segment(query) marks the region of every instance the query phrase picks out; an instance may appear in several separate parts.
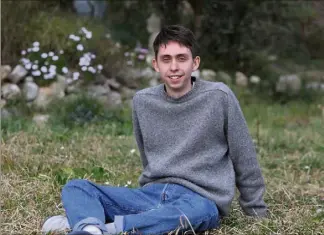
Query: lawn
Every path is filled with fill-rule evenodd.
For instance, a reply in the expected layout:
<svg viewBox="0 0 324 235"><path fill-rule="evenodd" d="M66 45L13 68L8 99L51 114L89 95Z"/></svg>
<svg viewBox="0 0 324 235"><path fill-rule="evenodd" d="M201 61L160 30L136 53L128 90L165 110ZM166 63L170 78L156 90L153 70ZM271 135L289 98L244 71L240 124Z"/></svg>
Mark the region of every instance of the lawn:
<svg viewBox="0 0 324 235"><path fill-rule="evenodd" d="M67 124L61 116L43 127L39 127L32 123L29 118L17 118L2 122L1 155L1 213L2 223L1 234L39 234L42 223L46 217L64 213L60 199L60 188L71 178L86 178L99 183L117 185L125 187L136 187L141 168L139 154L132 134L130 112L125 112L121 119L113 115L105 121L91 122L75 125ZM260 100L253 100L253 102L242 102L242 108L247 120L251 134L255 142L267 189L265 199L270 209L269 219L255 220L244 216L235 199L230 216L222 221L221 228L204 234L321 234L324 230L324 114L318 105L324 100L311 103L301 102L289 102L285 104L268 103Z"/></svg>

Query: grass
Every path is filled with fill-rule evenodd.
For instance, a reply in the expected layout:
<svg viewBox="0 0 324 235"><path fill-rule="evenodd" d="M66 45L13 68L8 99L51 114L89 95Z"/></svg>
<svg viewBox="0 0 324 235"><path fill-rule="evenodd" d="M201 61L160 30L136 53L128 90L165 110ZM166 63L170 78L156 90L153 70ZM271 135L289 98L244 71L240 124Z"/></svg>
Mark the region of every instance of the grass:
<svg viewBox="0 0 324 235"><path fill-rule="evenodd" d="M27 118L23 119L16 118L2 123L1 155L2 187L1 213L3 234L40 234L40 228L45 218L49 216L64 213L60 199L60 188L71 178L86 178L99 183L133 187L137 187L137 179L141 171L140 159L131 130L131 119L130 112L104 112L99 108L87 106L85 101L81 110L70 104L60 108L65 111L57 112L58 118L52 109L53 120L44 127L38 127ZM259 161L265 178L267 188L265 199L270 209L269 219L255 220L244 216L235 199L230 217L223 220L220 229L206 232L205 234L217 235L230 234L319 234L324 230L324 118L318 106L323 100L312 103L294 102L283 104L272 104L256 99L248 102L241 102L251 133L257 147ZM77 126L67 122L66 115L71 118L84 115L86 109L92 110L92 117L101 116L108 119L91 118L81 122L77 117Z"/></svg>

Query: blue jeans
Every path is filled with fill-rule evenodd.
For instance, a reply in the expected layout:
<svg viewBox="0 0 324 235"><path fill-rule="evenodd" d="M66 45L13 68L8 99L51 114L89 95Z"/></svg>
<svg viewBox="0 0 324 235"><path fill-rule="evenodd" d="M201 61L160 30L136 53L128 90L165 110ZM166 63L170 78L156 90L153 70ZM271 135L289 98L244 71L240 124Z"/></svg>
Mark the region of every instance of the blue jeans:
<svg viewBox="0 0 324 235"><path fill-rule="evenodd" d="M173 231L178 230L182 232L193 229L198 232L219 227L219 213L216 204L212 201L200 195L185 187L175 184L165 184L157 183L147 185L136 189L124 187L102 186L86 180L70 180L64 187L62 191L62 200L70 226L74 231L82 229L85 225L90 224L96 225L105 233L107 231L104 223L115 222L118 232L135 232L135 234L164 234Z"/></svg>

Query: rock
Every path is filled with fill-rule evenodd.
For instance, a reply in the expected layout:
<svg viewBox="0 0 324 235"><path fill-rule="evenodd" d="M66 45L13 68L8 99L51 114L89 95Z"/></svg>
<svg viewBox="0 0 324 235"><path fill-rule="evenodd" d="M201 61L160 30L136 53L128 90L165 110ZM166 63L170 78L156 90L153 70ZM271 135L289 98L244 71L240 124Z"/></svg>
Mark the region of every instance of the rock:
<svg viewBox="0 0 324 235"><path fill-rule="evenodd" d="M195 70L197 71L193 71L191 74L191 76L196 77L198 80L200 77L200 70Z"/></svg>
<svg viewBox="0 0 324 235"><path fill-rule="evenodd" d="M305 88L308 89L322 91L324 91L324 83L319 83L321 82L312 81L314 82L310 82L306 83Z"/></svg>
<svg viewBox="0 0 324 235"><path fill-rule="evenodd" d="M32 103L36 108L42 109L46 108L53 99L53 92L50 87L40 87L38 92L38 96L36 98Z"/></svg>
<svg viewBox="0 0 324 235"><path fill-rule="evenodd" d="M66 93L70 95L71 94L76 94L81 92L81 88L79 84L80 83L75 83L77 84L72 84L68 86L67 87L65 90Z"/></svg>
<svg viewBox="0 0 324 235"><path fill-rule="evenodd" d="M104 106L109 108L114 107L120 106L122 103L121 95L117 92L116 91L112 91L108 94L110 95L102 96L97 97L97 98Z"/></svg>
<svg viewBox="0 0 324 235"><path fill-rule="evenodd" d="M24 84L23 85L22 90L22 94L24 99L29 102L29 101L33 101L37 97L39 90L39 88L37 84L33 82L30 82L30 80L26 80Z"/></svg>
<svg viewBox="0 0 324 235"><path fill-rule="evenodd" d="M25 82L34 82L34 81L33 77L29 76L25 78Z"/></svg>
<svg viewBox="0 0 324 235"><path fill-rule="evenodd" d="M144 80L149 82L153 80L158 80L160 78L160 74L153 69L154 68L148 67L142 70L141 71L141 78Z"/></svg>
<svg viewBox="0 0 324 235"><path fill-rule="evenodd" d="M149 81L149 85L150 87L157 86L159 83L158 79L154 78L153 78Z"/></svg>
<svg viewBox="0 0 324 235"><path fill-rule="evenodd" d="M21 94L21 91L17 84L7 83L3 85L2 84L1 91L2 97L7 100L13 100L19 98Z"/></svg>
<svg viewBox="0 0 324 235"><path fill-rule="evenodd" d="M217 81L223 82L227 84L230 84L232 81L232 79L230 75L223 71L219 71L218 70L217 75L216 77Z"/></svg>
<svg viewBox="0 0 324 235"><path fill-rule="evenodd" d="M216 72L210 69L203 69L201 72L201 76L204 80L211 81L216 81L216 76L217 76Z"/></svg>
<svg viewBox="0 0 324 235"><path fill-rule="evenodd" d="M92 16L101 19L105 14L105 13L107 6L107 2L105 1L82 0L84 1L77 0L74 0L73 2L73 6L77 13L82 16Z"/></svg>
<svg viewBox="0 0 324 235"><path fill-rule="evenodd" d="M132 99L136 91L128 88L126 87L122 87L121 90L121 95L123 99Z"/></svg>
<svg viewBox="0 0 324 235"><path fill-rule="evenodd" d="M160 17L156 14L154 13L153 12L147 20L147 30L150 34L151 33L159 32L161 27L161 21Z"/></svg>
<svg viewBox="0 0 324 235"><path fill-rule="evenodd" d="M107 78L106 83L109 87L113 89L118 90L121 88L121 84L117 82L115 78L110 78L112 79L108 79Z"/></svg>
<svg viewBox="0 0 324 235"><path fill-rule="evenodd" d="M247 87L248 83L248 78L241 72L236 72L235 75L235 82L237 86L243 87Z"/></svg>
<svg viewBox="0 0 324 235"><path fill-rule="evenodd" d="M49 87L40 87L38 93L38 95L34 101L33 99L33 106L34 104L36 108L44 109L45 108L54 100L63 98L65 95L65 89L66 85L65 82L65 77L63 82L63 76L62 75L57 81L52 83Z"/></svg>
<svg viewBox="0 0 324 235"><path fill-rule="evenodd" d="M301 88L301 84L302 86L301 80L299 76L295 74L290 74L288 75L283 75L279 77L279 79L276 84L276 91L279 92L290 92L297 93Z"/></svg>
<svg viewBox="0 0 324 235"><path fill-rule="evenodd" d="M0 112L1 110L1 120L9 119L13 116L12 115L7 109L3 108L1 108Z"/></svg>
<svg viewBox="0 0 324 235"><path fill-rule="evenodd" d="M8 79L13 83L17 84L19 82L27 75L28 71L21 65L17 65L13 70L8 76Z"/></svg>
<svg viewBox="0 0 324 235"><path fill-rule="evenodd" d="M122 103L121 94L117 92L113 91L109 94L109 100L112 107L116 107L121 105Z"/></svg>
<svg viewBox="0 0 324 235"><path fill-rule="evenodd" d="M154 53L153 43L156 37L159 33L160 32L153 32L155 33L151 33L149 37L148 42L149 43L148 46L150 53L151 54L153 55Z"/></svg>
<svg viewBox="0 0 324 235"><path fill-rule="evenodd" d="M312 71L306 71L302 73L300 73L297 75L305 79L306 82L311 81L322 82L320 81L324 82L324 71L314 70L310 70Z"/></svg>
<svg viewBox="0 0 324 235"><path fill-rule="evenodd" d="M155 72L152 68L146 68L144 69L127 67L118 72L117 76L116 74L116 79L121 85L126 86L133 89L140 88L143 84L147 84L153 78L157 78L159 77L159 73Z"/></svg>
<svg viewBox="0 0 324 235"><path fill-rule="evenodd" d="M90 85L89 87L88 85L87 91L88 95L94 97L107 96L111 91L110 87L108 85L106 86L94 85Z"/></svg>
<svg viewBox="0 0 324 235"><path fill-rule="evenodd" d="M1 65L1 82L5 79L7 78L10 73L12 69L11 66L7 65Z"/></svg>
<svg viewBox="0 0 324 235"><path fill-rule="evenodd" d="M0 109L1 109L6 105L7 101L3 99L1 99L0 102Z"/></svg>
<svg viewBox="0 0 324 235"><path fill-rule="evenodd" d="M261 80L260 77L256 76L257 75L252 75L250 78L250 83L255 84L259 84Z"/></svg>
<svg viewBox="0 0 324 235"><path fill-rule="evenodd" d="M35 115L34 115L32 120L35 122L37 126L44 126L48 121L50 116L46 114L47 115L43 114L37 114Z"/></svg>

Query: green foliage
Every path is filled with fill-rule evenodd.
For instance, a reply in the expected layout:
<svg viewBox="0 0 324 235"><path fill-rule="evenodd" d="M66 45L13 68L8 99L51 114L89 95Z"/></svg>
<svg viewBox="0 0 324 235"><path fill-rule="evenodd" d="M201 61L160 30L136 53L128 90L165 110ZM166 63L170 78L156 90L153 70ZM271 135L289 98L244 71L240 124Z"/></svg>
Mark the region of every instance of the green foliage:
<svg viewBox="0 0 324 235"><path fill-rule="evenodd" d="M274 54L283 57L290 56L288 57L306 58L308 52L305 44L301 39L302 32L299 24L302 19L311 15L313 11L305 11L306 8L310 10L308 2L292 3L290 4L286 1L260 1L249 0L245 1L223 1L219 2L211 1L206 1L204 11L205 19L203 23L203 35L201 39L201 46L203 54L212 60L205 63L207 67L213 67L212 61L219 61L225 63L220 65L230 69L242 70L247 71L251 69L247 63L254 57L254 52L261 51L266 51L269 55ZM209 27L212 23L213 27Z"/></svg>
<svg viewBox="0 0 324 235"><path fill-rule="evenodd" d="M14 116L14 117L9 118L1 120L1 136L2 138L6 138L7 136L12 134L16 132L24 131L29 130L32 128L33 124L30 118L27 118Z"/></svg>
<svg viewBox="0 0 324 235"><path fill-rule="evenodd" d="M100 182L104 182L108 180L110 175L109 174L103 167L93 166L94 167L90 167L84 168L86 167L73 168L69 167L57 169L52 173L56 182L63 187L69 180L74 179L83 179L87 177L91 177L91 179Z"/></svg>
<svg viewBox="0 0 324 235"><path fill-rule="evenodd" d="M127 3L124 1L119 1L109 0L107 14L109 19L105 22L110 30L111 34L113 40L120 42L121 44L129 46L131 48L135 48L138 42L142 44L145 47L147 47L149 34L146 29L146 19L150 16L150 12L148 9L148 0L136 1L138 2L130 1Z"/></svg>
<svg viewBox="0 0 324 235"><path fill-rule="evenodd" d="M124 134L128 135L132 133L131 115L130 111L126 108L107 108L97 99L93 97L89 96L85 94L81 94L81 95L74 98L68 100L63 103L59 101L54 102L48 110L47 110L50 115L50 121L51 125L58 129L62 128L65 129L82 128L86 127L90 125L97 125L108 124L100 131L117 134Z"/></svg>

